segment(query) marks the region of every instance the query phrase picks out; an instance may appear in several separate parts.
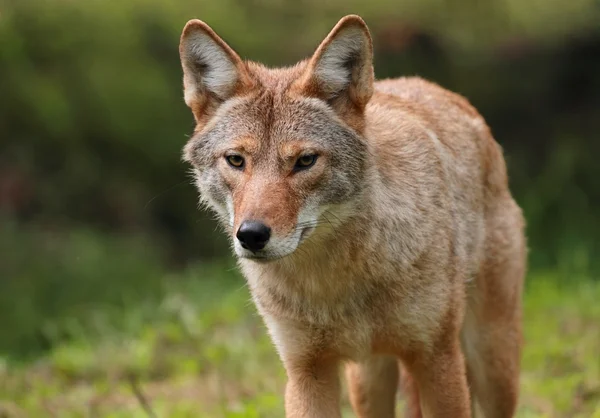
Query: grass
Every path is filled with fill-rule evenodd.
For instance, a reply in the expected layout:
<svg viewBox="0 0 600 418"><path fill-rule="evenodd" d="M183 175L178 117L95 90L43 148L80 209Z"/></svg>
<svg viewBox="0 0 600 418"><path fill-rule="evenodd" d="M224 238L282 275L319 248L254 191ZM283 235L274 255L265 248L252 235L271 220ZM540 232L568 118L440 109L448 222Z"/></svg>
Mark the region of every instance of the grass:
<svg viewBox="0 0 600 418"><path fill-rule="evenodd" d="M251 302L243 281L230 266L199 267L175 277L166 278L163 299L131 307L123 313L123 324L111 324L97 313L86 319L57 322L56 327L70 326L81 331L71 333L69 339L55 343L42 357L16 362L14 355L0 360L0 417L150 417L272 417L281 417L285 374ZM530 278L525 298L525 330L526 346L523 359L522 389L519 417L600 417L600 303L600 282L586 281L560 286L555 278L539 274ZM344 397L345 416L353 416Z"/></svg>

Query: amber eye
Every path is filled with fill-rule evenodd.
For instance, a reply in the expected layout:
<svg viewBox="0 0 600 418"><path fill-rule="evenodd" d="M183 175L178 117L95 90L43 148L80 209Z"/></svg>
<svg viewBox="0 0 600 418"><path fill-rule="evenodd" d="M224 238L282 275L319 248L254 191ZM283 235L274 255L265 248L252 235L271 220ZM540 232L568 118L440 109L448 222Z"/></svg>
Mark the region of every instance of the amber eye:
<svg viewBox="0 0 600 418"><path fill-rule="evenodd" d="M312 154L314 155L306 155L302 156L297 160L295 164L294 169L299 170L306 169L314 165L317 159L317 155Z"/></svg>
<svg viewBox="0 0 600 418"><path fill-rule="evenodd" d="M225 157L229 165L235 168L239 169L243 168L244 164L244 159L243 157L239 155L233 154L234 155L229 155Z"/></svg>

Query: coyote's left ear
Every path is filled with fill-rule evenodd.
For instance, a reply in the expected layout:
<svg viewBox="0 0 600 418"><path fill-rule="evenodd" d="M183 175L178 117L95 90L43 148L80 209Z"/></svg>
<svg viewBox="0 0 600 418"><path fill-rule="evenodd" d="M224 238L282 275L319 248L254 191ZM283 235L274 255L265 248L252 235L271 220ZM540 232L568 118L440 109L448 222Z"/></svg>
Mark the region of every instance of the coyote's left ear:
<svg viewBox="0 0 600 418"><path fill-rule="evenodd" d="M191 20L186 25L181 36L180 45L180 55L184 76L184 86L185 102L192 110L197 121L211 115L216 110L220 104L251 85L250 79L244 63L238 55L205 23L199 20Z"/></svg>
<svg viewBox="0 0 600 418"><path fill-rule="evenodd" d="M307 72L303 78L304 89L307 93L315 95L330 102L339 99L348 99L362 110L372 96L374 79L373 70L373 50L371 37L366 24L360 16L350 15L341 19L320 45L309 62Z"/></svg>

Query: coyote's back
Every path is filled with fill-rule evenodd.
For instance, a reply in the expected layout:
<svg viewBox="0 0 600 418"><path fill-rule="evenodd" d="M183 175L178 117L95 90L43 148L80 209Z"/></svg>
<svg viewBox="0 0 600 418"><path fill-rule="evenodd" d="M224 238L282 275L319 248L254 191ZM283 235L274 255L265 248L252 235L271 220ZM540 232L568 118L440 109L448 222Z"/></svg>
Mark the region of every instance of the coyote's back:
<svg viewBox="0 0 600 418"><path fill-rule="evenodd" d="M185 158L193 165L202 201L218 214L231 240L257 307L267 325L288 374L285 414L289 417L340 417L337 366L345 362L352 404L359 417L393 417L400 362L412 416L441 417L468 417L476 409L488 417L512 417L517 405L521 331L521 292L525 266L525 243L522 213L510 195L503 155L481 116L464 98L416 77L374 82L371 39L367 27L358 16L346 16L336 26L310 59L289 68L271 69L243 60L203 22L190 20L183 32L180 49L184 73L185 98L198 124L185 150Z"/></svg>

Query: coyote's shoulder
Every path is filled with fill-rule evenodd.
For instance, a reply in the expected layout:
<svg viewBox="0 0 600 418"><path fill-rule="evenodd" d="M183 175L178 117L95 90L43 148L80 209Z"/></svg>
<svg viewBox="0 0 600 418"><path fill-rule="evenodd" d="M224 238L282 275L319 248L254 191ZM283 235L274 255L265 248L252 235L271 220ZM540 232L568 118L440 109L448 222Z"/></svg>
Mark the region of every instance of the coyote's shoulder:
<svg viewBox="0 0 600 418"><path fill-rule="evenodd" d="M371 118L370 126L375 130L380 129L384 131L372 134L372 140L378 143L398 140L400 136L407 141L421 143L420 138L424 135L443 146L442 150L448 151L453 161L459 164L459 168L466 165L476 165L485 177L483 182L471 178L472 186L477 186L479 182L490 193L508 192L508 188L505 164L500 147L493 138L489 129L483 118L465 98L419 77L403 77L375 82L375 94L367 109L367 118ZM420 131L419 139L399 133L403 129ZM397 136L386 134L385 130L399 124ZM476 158L478 162L473 164L472 158Z"/></svg>
<svg viewBox="0 0 600 418"><path fill-rule="evenodd" d="M340 417L337 365L347 361L352 405L360 417L393 418L394 395L398 381L397 361L401 362L413 416L442 417L468 417L477 404L487 417L512 417L516 407L519 377L521 292L526 262L523 217L509 190L503 154L482 117L465 98L417 77L374 81L371 38L365 23L358 16L349 16L341 20L310 58L290 68L271 69L243 60L202 21L189 21L182 35L180 49L184 74L185 99L198 124L183 154L193 166L202 201L218 215L228 233L255 302L287 370L286 415L295 418Z"/></svg>

